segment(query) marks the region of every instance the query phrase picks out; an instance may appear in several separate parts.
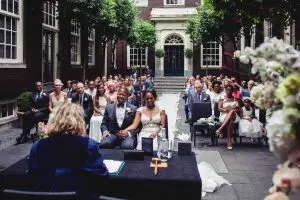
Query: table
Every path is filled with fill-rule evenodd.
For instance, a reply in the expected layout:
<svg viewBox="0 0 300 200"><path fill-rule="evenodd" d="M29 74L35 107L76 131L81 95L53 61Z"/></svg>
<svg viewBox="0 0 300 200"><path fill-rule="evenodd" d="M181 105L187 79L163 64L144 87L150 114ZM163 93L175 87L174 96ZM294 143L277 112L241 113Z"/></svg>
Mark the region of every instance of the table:
<svg viewBox="0 0 300 200"><path fill-rule="evenodd" d="M173 152L173 156L168 162L168 169L159 169L158 175L156 177L154 174L153 168L150 168L151 157L146 155L144 161L124 161L126 162L122 170L118 176L111 176L105 185L98 185L102 195L134 199L201 199L201 194L202 182L197 167L196 159L194 154L191 156L180 156L175 152ZM27 164L28 160L25 158L10 167L0 172L1 176L2 187L20 189L26 185L32 184L28 176L25 175L27 168ZM123 160L123 150L118 149L108 150L100 150L105 160L106 159Z"/></svg>

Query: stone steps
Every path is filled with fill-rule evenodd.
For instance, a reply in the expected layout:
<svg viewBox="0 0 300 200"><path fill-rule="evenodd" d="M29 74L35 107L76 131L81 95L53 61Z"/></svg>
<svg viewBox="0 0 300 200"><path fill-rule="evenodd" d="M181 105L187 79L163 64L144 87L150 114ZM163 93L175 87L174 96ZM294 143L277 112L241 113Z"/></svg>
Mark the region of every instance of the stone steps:
<svg viewBox="0 0 300 200"><path fill-rule="evenodd" d="M185 78L183 77L156 77L154 80L154 87L158 94L167 93L175 94L182 93L184 93L183 92L185 88L185 81L184 83Z"/></svg>

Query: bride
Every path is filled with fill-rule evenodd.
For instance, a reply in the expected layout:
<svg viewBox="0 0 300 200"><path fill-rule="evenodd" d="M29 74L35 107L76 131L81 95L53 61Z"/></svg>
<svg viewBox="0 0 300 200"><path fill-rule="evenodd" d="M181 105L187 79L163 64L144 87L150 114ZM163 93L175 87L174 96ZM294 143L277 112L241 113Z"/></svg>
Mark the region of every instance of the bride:
<svg viewBox="0 0 300 200"><path fill-rule="evenodd" d="M146 102L146 106L142 107L139 108L136 113L134 121L129 127L124 130L129 131L136 129L139 125L141 122L142 124L142 129L138 136L137 143L137 150L141 150L142 148L142 138L153 138L153 150L156 151L158 147L158 140L157 142L158 135L159 131L160 133L161 128L165 128L166 122L166 117L165 110L155 105L155 104L157 97L156 91L153 89L146 91L145 98Z"/></svg>

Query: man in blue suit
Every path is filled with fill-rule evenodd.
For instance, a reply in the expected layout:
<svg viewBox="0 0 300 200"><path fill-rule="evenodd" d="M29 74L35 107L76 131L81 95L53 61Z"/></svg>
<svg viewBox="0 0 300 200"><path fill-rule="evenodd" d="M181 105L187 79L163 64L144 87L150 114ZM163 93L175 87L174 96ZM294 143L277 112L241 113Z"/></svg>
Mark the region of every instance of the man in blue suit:
<svg viewBox="0 0 300 200"><path fill-rule="evenodd" d="M203 90L203 85L201 83L197 83L195 86L195 92L190 99L189 104L190 115L192 112L192 104L195 103L206 102L210 102L210 96L204 91Z"/></svg>
<svg viewBox="0 0 300 200"><path fill-rule="evenodd" d="M131 132L125 131L124 130L133 123L135 116L136 110L137 108L127 102L128 95L129 93L127 88L121 86L117 93L117 103L107 105L102 122L101 126L101 130L103 135L103 140L99 143L100 148L114 148L119 145L123 149L134 149L136 144L136 135L140 132L141 128L140 127L135 130Z"/></svg>

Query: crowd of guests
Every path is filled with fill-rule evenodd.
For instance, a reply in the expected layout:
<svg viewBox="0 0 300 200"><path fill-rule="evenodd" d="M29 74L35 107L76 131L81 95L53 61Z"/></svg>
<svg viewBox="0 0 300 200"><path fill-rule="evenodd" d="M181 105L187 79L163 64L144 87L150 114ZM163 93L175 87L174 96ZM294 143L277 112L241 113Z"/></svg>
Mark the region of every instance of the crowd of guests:
<svg viewBox="0 0 300 200"><path fill-rule="evenodd" d="M118 102L118 94L125 91L125 95L126 107L127 104L138 108L146 105L146 95L147 91L152 91L153 87L153 84L150 76L143 75L140 77L129 76L125 77L119 76L97 77L96 79L83 82L67 80L65 86L64 86L63 82L59 79L54 80L53 90L50 94L46 94L43 89L43 84L39 81L35 83L36 89L32 94L28 111L24 114L23 127L23 133L16 139L18 143L24 143L29 137L31 128L37 123L42 121L46 122L51 119L54 108L62 104L69 102L75 103L81 106L84 111L84 119L89 137L100 143L102 139L106 136L101 129L102 121L106 119L105 112L107 106L111 104L116 105Z"/></svg>
<svg viewBox="0 0 300 200"><path fill-rule="evenodd" d="M184 98L185 100L185 107L186 123L191 122L192 104L195 102L210 102L213 117L216 110L221 113L217 118L221 123L220 127L216 131L216 135L221 138L226 127L227 143L227 147L230 151L232 148L232 143L231 139L233 134L234 125L238 123L239 125L239 136L244 136L252 139L261 137L265 132L263 125L257 118L260 118L255 115L255 108L253 103L250 98L250 92L255 83L253 80L246 81L244 80L238 83L234 77L229 77L221 75L219 76L213 76L209 75L201 78L198 74L195 78L193 76L186 78L186 86Z"/></svg>

